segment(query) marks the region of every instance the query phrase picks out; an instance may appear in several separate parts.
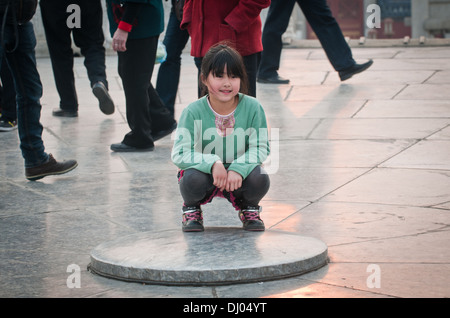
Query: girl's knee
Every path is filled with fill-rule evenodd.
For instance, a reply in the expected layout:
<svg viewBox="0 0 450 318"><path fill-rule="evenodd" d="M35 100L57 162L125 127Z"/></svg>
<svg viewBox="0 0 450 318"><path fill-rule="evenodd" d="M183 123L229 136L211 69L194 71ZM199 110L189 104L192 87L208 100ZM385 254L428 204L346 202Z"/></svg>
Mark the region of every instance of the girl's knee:
<svg viewBox="0 0 450 318"><path fill-rule="evenodd" d="M180 185L182 184L183 186L197 188L203 186L209 182L209 175L195 169L188 169L184 171L183 175L180 180Z"/></svg>
<svg viewBox="0 0 450 318"><path fill-rule="evenodd" d="M207 196L212 186L212 181L209 175L195 169L189 169L184 171L182 176L179 181L179 185L180 191L184 201L188 205L196 205Z"/></svg>
<svg viewBox="0 0 450 318"><path fill-rule="evenodd" d="M260 187L265 188L269 188L270 184L270 179L268 175L264 169L259 166L257 166L248 176L246 179L251 185Z"/></svg>

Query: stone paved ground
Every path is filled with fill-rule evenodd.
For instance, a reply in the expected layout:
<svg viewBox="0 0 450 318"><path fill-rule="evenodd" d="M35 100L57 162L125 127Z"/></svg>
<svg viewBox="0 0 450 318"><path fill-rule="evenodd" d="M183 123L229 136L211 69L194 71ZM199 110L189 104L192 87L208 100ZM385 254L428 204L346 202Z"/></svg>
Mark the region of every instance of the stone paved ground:
<svg viewBox="0 0 450 318"><path fill-rule="evenodd" d="M59 159L74 158L80 163L77 169L65 175L29 182L24 177L23 160L19 151L17 131L0 134L0 279L0 297L178 297L225 298L234 297L450 297L449 209L450 203L450 46L353 48L355 59L361 63L373 57L374 66L342 84L320 48L284 49L280 75L291 79L290 85L258 84L257 96L265 108L271 127L280 134L272 143L271 189L261 204L264 210L262 216L269 230L305 235L319 239L327 244L330 263L319 270L297 277L269 282L223 286L195 287L158 286L123 282L97 276L87 271L91 250L103 242L138 232L180 229L180 199L175 176L176 170L169 158L172 142L169 137L157 142L154 152L119 154L109 151L110 143L119 142L128 129L125 117L125 104L115 56L108 56L107 61L111 93L117 105L116 113L108 117L101 113L90 90L82 58L77 58L75 66L80 105L79 118L55 118L50 113L59 103L49 59L39 57L38 65L44 87L42 119L46 149ZM196 97L196 70L191 57L184 53L176 115ZM205 208L205 226L239 226L239 221L227 203L218 199ZM69 288L67 283L73 264L80 267L80 288Z"/></svg>

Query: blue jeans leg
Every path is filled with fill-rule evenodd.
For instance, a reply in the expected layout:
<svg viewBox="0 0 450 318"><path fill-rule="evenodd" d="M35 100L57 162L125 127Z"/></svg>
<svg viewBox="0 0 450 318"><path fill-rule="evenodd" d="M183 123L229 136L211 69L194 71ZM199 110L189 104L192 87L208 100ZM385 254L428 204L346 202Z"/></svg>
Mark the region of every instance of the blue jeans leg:
<svg viewBox="0 0 450 318"><path fill-rule="evenodd" d="M182 52L185 47L189 37L187 30L180 30L180 22L172 9L171 11L163 44L166 46L167 55L166 59L160 66L157 78L156 86L156 90L162 101L172 114L174 114L174 107L179 83L181 63L181 56Z"/></svg>
<svg viewBox="0 0 450 318"><path fill-rule="evenodd" d="M6 52L0 47L0 58L6 57L9 66L14 79L14 83L16 91L18 130L20 142L20 146L25 163L26 168L37 166L48 161L48 154L46 154L42 138L43 127L40 122L41 108L40 99L42 95L42 86L39 74L36 66L35 51L36 40L32 23L28 22L18 26L18 39L15 38L12 25L7 25L4 33L5 41L5 47L10 48L14 46L15 41L19 41L18 45L15 51L11 52Z"/></svg>
<svg viewBox="0 0 450 318"><path fill-rule="evenodd" d="M2 117L3 117L9 120L17 120L16 94L14 86L13 78L5 59L1 60L0 72L0 76L3 88L1 97Z"/></svg>

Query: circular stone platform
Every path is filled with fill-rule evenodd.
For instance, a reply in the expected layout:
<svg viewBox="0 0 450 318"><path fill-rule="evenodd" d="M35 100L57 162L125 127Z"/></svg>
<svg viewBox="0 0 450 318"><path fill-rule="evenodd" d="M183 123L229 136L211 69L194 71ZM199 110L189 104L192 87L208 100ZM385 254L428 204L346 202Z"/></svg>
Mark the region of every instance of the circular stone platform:
<svg viewBox="0 0 450 318"><path fill-rule="evenodd" d="M267 230L263 232L252 232L246 231L241 228L205 228L205 232L185 233L180 230L171 230L156 232L146 232L134 234L101 244L91 252L91 261L89 268L92 272L104 276L121 280L152 284L177 285L218 285L267 281L299 275L319 268L327 264L327 246L322 242L313 238Z"/></svg>

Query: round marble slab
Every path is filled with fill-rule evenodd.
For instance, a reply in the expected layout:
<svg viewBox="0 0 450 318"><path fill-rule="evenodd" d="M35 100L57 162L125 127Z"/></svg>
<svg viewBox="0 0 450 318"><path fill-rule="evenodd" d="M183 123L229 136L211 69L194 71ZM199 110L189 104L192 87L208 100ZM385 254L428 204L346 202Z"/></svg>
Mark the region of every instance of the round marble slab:
<svg viewBox="0 0 450 318"><path fill-rule="evenodd" d="M206 227L204 232L197 232L185 233L180 230L171 230L155 232L144 232L122 237L112 241L103 243L96 247L91 253L91 262L88 269L97 274L112 278L129 281L152 284L179 285L218 285L253 282L272 280L299 275L319 268L327 264L327 246L322 242L313 238L268 230L261 232L252 232L246 231L241 228L210 228Z"/></svg>

